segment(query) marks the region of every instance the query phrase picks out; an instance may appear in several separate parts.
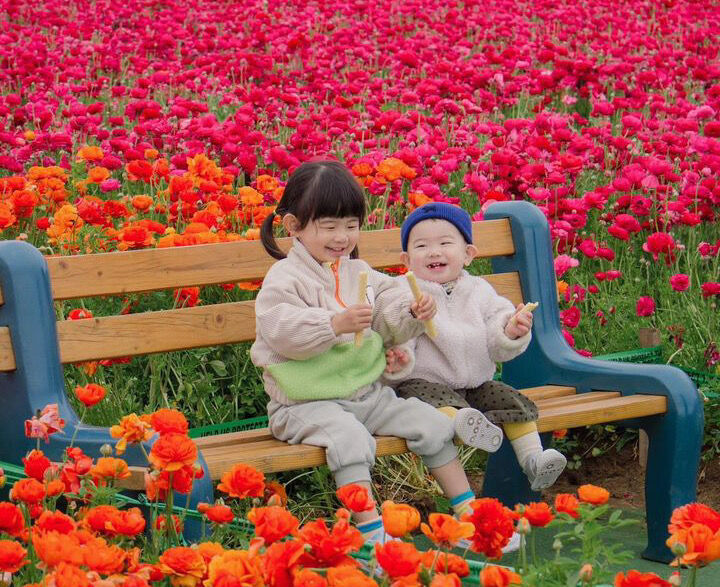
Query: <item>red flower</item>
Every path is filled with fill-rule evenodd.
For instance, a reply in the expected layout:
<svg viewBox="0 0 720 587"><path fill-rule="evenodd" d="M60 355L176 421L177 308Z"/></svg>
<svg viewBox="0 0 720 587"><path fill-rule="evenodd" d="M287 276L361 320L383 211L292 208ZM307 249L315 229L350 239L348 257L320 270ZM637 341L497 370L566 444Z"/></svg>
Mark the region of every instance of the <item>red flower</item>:
<svg viewBox="0 0 720 587"><path fill-rule="evenodd" d="M500 558L502 554L502 547L508 544L514 530L514 521L517 516L497 499L493 498L482 498L471 501L472 513L463 516L463 521L472 522L476 530L471 538L473 551L484 553L488 558Z"/></svg>
<svg viewBox="0 0 720 587"><path fill-rule="evenodd" d="M17 501L21 501L30 505L40 502L45 496L45 489L42 483L33 478L28 478L26 479L21 479L15 483L11 491L11 499Z"/></svg>
<svg viewBox="0 0 720 587"><path fill-rule="evenodd" d="M25 527L25 521L21 509L15 504L8 502L0 502L0 532L3 532L15 537L19 537L22 533Z"/></svg>
<svg viewBox="0 0 720 587"><path fill-rule="evenodd" d="M641 296L637 301L636 308L636 312L637 316L645 317L653 315L655 312L655 302L653 298L648 296Z"/></svg>
<svg viewBox="0 0 720 587"><path fill-rule="evenodd" d="M668 533L672 534L681 529L686 529L697 523L705 525L711 529L713 533L720 530L720 513L706 505L699 503L692 503L677 508L673 511L668 529Z"/></svg>
<svg viewBox="0 0 720 587"><path fill-rule="evenodd" d="M24 470L27 476L35 479L41 482L44 481L44 475L46 470L51 467L51 461L46 457L42 451L36 450L32 450L22 461L24 465Z"/></svg>
<svg viewBox="0 0 720 587"><path fill-rule="evenodd" d="M255 534L264 539L266 545L271 544L288 536L296 534L299 526L299 522L297 518L290 513L287 509L279 506L267 506L269 507L252 508L246 517L255 525Z"/></svg>
<svg viewBox="0 0 720 587"><path fill-rule="evenodd" d="M688 275L684 274L674 274L670 279L670 283L673 290L681 292L686 291L689 287L690 283Z"/></svg>
<svg viewBox="0 0 720 587"><path fill-rule="evenodd" d="M225 524L230 522L235 518L231 508L225 505L220 504L212 505L212 506L206 503L200 503L197 507L198 511L206 516L212 522L218 524Z"/></svg>
<svg viewBox="0 0 720 587"><path fill-rule="evenodd" d="M252 497L262 497L264 489L264 477L263 473L248 465L240 463L233 466L230 471L223 473L218 489L226 493L231 497L241 498Z"/></svg>
<svg viewBox="0 0 720 587"><path fill-rule="evenodd" d="M93 383L90 383L85 386L76 386L74 390L76 397L88 408L93 406L100 402L106 395L106 389L101 385Z"/></svg>
<svg viewBox="0 0 720 587"><path fill-rule="evenodd" d="M559 513L565 513L574 518L578 518L578 511L579 501L575 496L571 494L560 493L556 495L554 504L555 510Z"/></svg>
<svg viewBox="0 0 720 587"><path fill-rule="evenodd" d="M626 575L623 573L619 573L615 576L614 587L671 587L671 583L663 579L654 573L648 572L646 573L642 573L636 570L629 570Z"/></svg>
<svg viewBox="0 0 720 587"><path fill-rule="evenodd" d="M310 556L313 562L305 566L334 567L343 564L355 564L348 554L357 550L362 546L364 541L361 532L349 524L347 517L340 517L330 531L324 519L318 519L308 523L299 532L299 538L311 547Z"/></svg>
<svg viewBox="0 0 720 587"><path fill-rule="evenodd" d="M5 573L15 573L23 566L29 562L26 559L27 552L19 543L12 540L0 540L0 572Z"/></svg>
<svg viewBox="0 0 720 587"><path fill-rule="evenodd" d="M552 512L548 504L544 502L534 502L524 506L521 515L526 518L531 525L535 527L544 527L552 521L554 517Z"/></svg>
<svg viewBox="0 0 720 587"><path fill-rule="evenodd" d="M336 495L345 507L353 512L362 512L371 510L375 508L375 502L369 495L368 490L364 487L357 484L349 484L337 489Z"/></svg>
<svg viewBox="0 0 720 587"><path fill-rule="evenodd" d="M178 307L194 307L200 302L199 295L200 291L199 287L189 287L185 288L177 289L174 292L175 305Z"/></svg>
<svg viewBox="0 0 720 587"><path fill-rule="evenodd" d="M421 560L421 556L414 544L397 540L392 540L383 544L375 543L375 551L378 563L387 573L392 578L405 576L416 572Z"/></svg>
<svg viewBox="0 0 720 587"><path fill-rule="evenodd" d="M569 308L560 312L561 318L563 325L568 328L573 329L577 327L581 318L581 311L577 306L573 306Z"/></svg>
<svg viewBox="0 0 720 587"><path fill-rule="evenodd" d="M701 284L702 293L702 297L707 298L713 296L720 296L720 283L716 282L709 282Z"/></svg>
<svg viewBox="0 0 720 587"><path fill-rule="evenodd" d="M188 423L186 417L179 411L174 409L162 408L150 415L150 422L154 430L161 435L172 433L186 434L188 430Z"/></svg>
<svg viewBox="0 0 720 587"><path fill-rule="evenodd" d="M644 251L652 254L653 259L657 261L659 254L664 254L666 262L670 262L672 253L676 246L672 236L667 233L657 232L648 236L647 240L642 247Z"/></svg>

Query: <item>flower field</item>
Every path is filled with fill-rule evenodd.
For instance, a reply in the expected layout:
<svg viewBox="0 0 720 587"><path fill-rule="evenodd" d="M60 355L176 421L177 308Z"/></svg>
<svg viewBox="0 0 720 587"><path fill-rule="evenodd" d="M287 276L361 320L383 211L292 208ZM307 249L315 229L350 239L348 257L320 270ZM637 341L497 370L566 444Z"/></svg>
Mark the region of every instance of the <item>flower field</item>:
<svg viewBox="0 0 720 587"><path fill-rule="evenodd" d="M410 210L434 199L458 203L480 219L489 203L525 199L540 207L550 221L565 338L580 354L593 355L638 348L638 330L650 327L660 338L662 360L706 375L706 459L720 453L720 327L720 42L720 13L714 0L561 1L393 0L261 1L95 0L0 0L0 239L25 239L50 256L257 239L260 225L278 201L289 173L305 160L333 157L344 161L366 189L370 212L367 230L398 226ZM267 540L228 555L220 545L180 551L174 524L161 522L151 533L131 510L95 510L115 504L112 484L125 471L118 461L95 462L70 450L62 486L46 479L43 454L29 456L28 479L0 509L0 569L46 585L144 585L155 577L179 585L368 585L372 580L336 571L297 577L300 549L307 554L327 531L335 537L320 568L335 567L357 540L341 511L333 527L305 525L292 541ZM150 434L159 426L123 415L177 406L194 426L263 414L265 397L244 345L236 348L71 366L65 371L69 389L80 389L75 405L93 405L87 420ZM69 319L251 297L260 283L244 283L57 305L58 315ZM377 554L387 585L416 585L391 565L402 560L429 585L455 585L449 559L426 560L403 545ZM695 555L683 562L701 566L720 553L718 514L694 510L674 528ZM227 539L227 511L207 505L215 539ZM56 503L73 502L81 486L91 491L76 502L91 510L56 512ZM50 541L78 541L74 556L56 557ZM500 570L486 573L484 585L508 585L514 579ZM615 585L665 585L628 572ZM272 491L257 495L256 508L278 507ZM449 543L430 519L426 528L440 547ZM192 484L192 471L183 468L174 484ZM166 477L154 495L162 501L172 480ZM525 564L524 579L547 571ZM155 454L158 476L169 465ZM29 433L43 432L34 419ZM247 578L237 583L229 568ZM230 519L246 515L240 505Z"/></svg>

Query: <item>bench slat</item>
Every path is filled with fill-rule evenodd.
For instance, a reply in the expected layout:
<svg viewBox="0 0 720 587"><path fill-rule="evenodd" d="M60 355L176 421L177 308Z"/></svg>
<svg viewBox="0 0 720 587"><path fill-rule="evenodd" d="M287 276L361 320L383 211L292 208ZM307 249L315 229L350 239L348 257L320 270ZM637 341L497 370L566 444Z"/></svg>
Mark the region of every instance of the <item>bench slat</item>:
<svg viewBox="0 0 720 587"><path fill-rule="evenodd" d="M132 251L47 258L54 300L59 300L175 288L183 286L207 285L261 279L274 261L264 250L259 241L241 241L237 242ZM400 264L400 228L381 231L361 231L359 246L361 257L374 267L386 267ZM514 254L514 247L509 221L501 219L473 223L473 236L481 258ZM287 250L291 239L277 239L281 247Z"/></svg>
<svg viewBox="0 0 720 587"><path fill-rule="evenodd" d="M0 329L0 371L11 371L16 368L15 357L12 345L10 331L8 327L2 326Z"/></svg>
<svg viewBox="0 0 720 587"><path fill-rule="evenodd" d="M543 400L536 402L539 409L542 412L552 408L563 406L569 406L592 402L619 397L622 395L618 392L588 392L584 393Z"/></svg>
<svg viewBox="0 0 720 587"><path fill-rule="evenodd" d="M536 402L551 398L562 397L570 395L574 395L576 391L574 387L567 386L548 385L529 388L524 388L519 390L530 399Z"/></svg>
<svg viewBox="0 0 720 587"><path fill-rule="evenodd" d="M665 413L667 409L667 400L666 396L646 395L632 395L572 406L559 406L540 411L538 426L539 432L547 432L555 430L585 426Z"/></svg>

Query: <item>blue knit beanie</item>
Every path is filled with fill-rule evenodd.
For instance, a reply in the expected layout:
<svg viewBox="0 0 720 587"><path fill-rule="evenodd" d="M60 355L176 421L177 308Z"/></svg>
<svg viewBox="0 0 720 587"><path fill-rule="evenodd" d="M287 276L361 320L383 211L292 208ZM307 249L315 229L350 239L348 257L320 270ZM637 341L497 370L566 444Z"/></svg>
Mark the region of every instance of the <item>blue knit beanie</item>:
<svg viewBox="0 0 720 587"><path fill-rule="evenodd" d="M470 215L463 209L457 206L443 202L432 202L424 205L413 211L404 221L401 228L401 236L402 250L407 252L408 241L411 230L419 222L430 219L440 219L448 221L456 227L468 244L472 244L472 223Z"/></svg>

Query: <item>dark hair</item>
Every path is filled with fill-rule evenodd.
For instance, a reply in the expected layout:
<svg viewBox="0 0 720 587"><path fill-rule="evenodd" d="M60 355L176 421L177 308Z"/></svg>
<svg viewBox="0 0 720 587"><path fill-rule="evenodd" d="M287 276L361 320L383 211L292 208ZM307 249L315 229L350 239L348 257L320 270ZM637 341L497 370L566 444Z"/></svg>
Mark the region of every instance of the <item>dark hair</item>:
<svg viewBox="0 0 720 587"><path fill-rule="evenodd" d="M283 216L288 213L292 214L298 219L301 229L313 220L324 217L334 218L357 217L362 225L366 215L366 200L361 186L344 164L336 161L305 162L291 174L275 212L266 217L261 227L261 241L268 254L277 259L282 259L286 256L278 247L273 234L273 222L276 215ZM351 253L351 257L358 258L357 246Z"/></svg>

